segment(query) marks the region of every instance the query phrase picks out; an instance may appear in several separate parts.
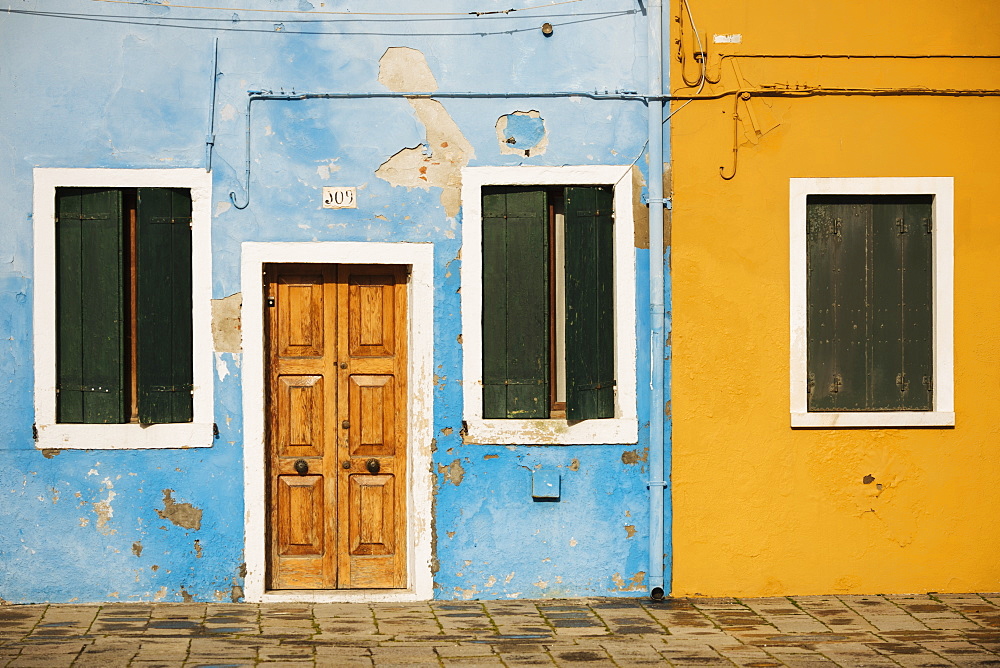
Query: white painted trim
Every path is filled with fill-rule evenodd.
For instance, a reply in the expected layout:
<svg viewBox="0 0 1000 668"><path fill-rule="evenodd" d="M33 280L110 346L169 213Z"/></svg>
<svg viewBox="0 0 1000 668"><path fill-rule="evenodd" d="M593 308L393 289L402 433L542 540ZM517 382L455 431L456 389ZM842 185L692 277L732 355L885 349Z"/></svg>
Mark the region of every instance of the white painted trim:
<svg viewBox="0 0 1000 668"><path fill-rule="evenodd" d="M638 439L636 392L636 272L635 261L633 207L630 167L604 166L514 167L469 167L462 170L462 204L463 236L461 278L464 416L467 430L466 441L487 444L634 444ZM482 419L482 229L481 188L489 185L614 185L614 242L616 417L571 423L565 420L510 420Z"/></svg>
<svg viewBox="0 0 1000 668"><path fill-rule="evenodd" d="M433 484L431 469L433 425L433 245L428 243L349 242L243 242L241 268L243 353L244 476L245 480L245 554L247 570L244 586L245 600L253 602L324 602L429 600L433 595L431 564L431 515ZM407 588L398 590L369 590L265 591L266 547L265 543L266 495L265 462L265 364L262 275L264 263L328 263L409 265L411 269L408 298L408 450L407 531L408 539Z"/></svg>
<svg viewBox="0 0 1000 668"><path fill-rule="evenodd" d="M33 327L34 332L35 420L38 431L36 447L62 449L124 449L210 447L213 442L214 387L211 324L211 208L212 176L201 169L135 169L35 168L33 202L34 256ZM109 188L166 187L190 189L192 200L192 323L193 353L193 422L155 425L120 424L59 424L56 420L56 291L55 192L57 187L105 187Z"/></svg>
<svg viewBox="0 0 1000 668"><path fill-rule="evenodd" d="M790 178L790 410L792 427L937 427L955 425L954 388L954 186L952 177L885 177L881 178ZM929 411L869 412L809 412L807 408L807 292L806 201L808 196L818 194L843 195L861 194L870 195L913 194L933 196L933 286L934 316L933 348L934 382L933 409Z"/></svg>

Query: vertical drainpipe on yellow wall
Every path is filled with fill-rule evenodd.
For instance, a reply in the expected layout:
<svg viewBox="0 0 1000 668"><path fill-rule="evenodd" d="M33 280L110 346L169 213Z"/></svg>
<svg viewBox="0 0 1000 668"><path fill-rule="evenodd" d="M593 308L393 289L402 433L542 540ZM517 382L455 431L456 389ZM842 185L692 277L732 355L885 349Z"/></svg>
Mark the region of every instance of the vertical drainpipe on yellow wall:
<svg viewBox="0 0 1000 668"><path fill-rule="evenodd" d="M651 598L658 600L664 597L664 492L666 484L664 480L664 341L664 280L663 213L664 209L663 188L663 119L662 0L651 0L649 7L648 57L649 79L649 96L647 100L649 143L649 268L651 327L650 359L651 387L649 454L649 593Z"/></svg>

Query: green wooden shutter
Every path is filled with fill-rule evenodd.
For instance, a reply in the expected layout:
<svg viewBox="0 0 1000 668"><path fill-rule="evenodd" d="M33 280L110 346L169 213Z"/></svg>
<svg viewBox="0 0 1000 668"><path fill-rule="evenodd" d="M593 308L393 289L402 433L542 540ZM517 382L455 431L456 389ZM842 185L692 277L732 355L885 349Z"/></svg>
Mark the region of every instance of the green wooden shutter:
<svg viewBox="0 0 1000 668"><path fill-rule="evenodd" d="M573 420L615 417L614 399L615 371L614 359L613 240L612 192L610 188L586 187L566 187L565 192L566 334L567 418Z"/></svg>
<svg viewBox="0 0 1000 668"><path fill-rule="evenodd" d="M58 188L56 194L57 296L57 421L64 423L121 423L127 420L125 401L123 298L123 232L120 191L110 189Z"/></svg>
<svg viewBox="0 0 1000 668"><path fill-rule="evenodd" d="M930 410L932 406L932 281L931 196L886 196L872 199L872 260L870 266L872 299L871 350L869 369L871 408L887 410Z"/></svg>
<svg viewBox="0 0 1000 668"><path fill-rule="evenodd" d="M810 196L807 201L808 335L809 411L883 410L929 410L932 405L932 288L931 199L924 196Z"/></svg>
<svg viewBox="0 0 1000 668"><path fill-rule="evenodd" d="M866 251L870 212L865 202L857 198L810 196L807 201L807 252L808 338L809 410L816 411L864 410L866 403L866 350L868 336L866 318Z"/></svg>
<svg viewBox="0 0 1000 668"><path fill-rule="evenodd" d="M140 423L188 422L192 420L192 400L193 366L192 360L191 207L190 191L183 189L143 188L138 190L137 219L137 359L138 409Z"/></svg>
<svg viewBox="0 0 1000 668"><path fill-rule="evenodd" d="M547 198L544 189L510 188L484 188L483 197L483 417L488 418L547 418L549 414L549 388L548 229Z"/></svg>

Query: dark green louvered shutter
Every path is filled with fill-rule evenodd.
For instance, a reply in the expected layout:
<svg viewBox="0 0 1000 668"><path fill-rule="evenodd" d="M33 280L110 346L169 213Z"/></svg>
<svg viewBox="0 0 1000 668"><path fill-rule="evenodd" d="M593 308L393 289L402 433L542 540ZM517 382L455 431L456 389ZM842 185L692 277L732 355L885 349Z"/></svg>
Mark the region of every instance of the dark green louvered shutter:
<svg viewBox="0 0 1000 668"><path fill-rule="evenodd" d="M145 188L138 190L137 219L137 273L138 277L137 358L138 411L140 423L189 422L192 418L192 399L193 367L192 363L191 208L190 192L184 189Z"/></svg>
<svg viewBox="0 0 1000 668"><path fill-rule="evenodd" d="M548 221L546 192L541 189L509 188L485 188L483 195L483 417L488 418L547 418L549 414L549 354Z"/></svg>
<svg viewBox="0 0 1000 668"><path fill-rule="evenodd" d="M880 410L929 410L932 405L932 237L930 196L810 196L807 201L807 260L809 411Z"/></svg>
<svg viewBox="0 0 1000 668"><path fill-rule="evenodd" d="M567 419L574 420L614 417L614 362L613 241L612 192L610 188L582 187L566 187L565 194L566 354L567 396Z"/></svg>
<svg viewBox="0 0 1000 668"><path fill-rule="evenodd" d="M65 423L120 423L126 421L124 361L123 284L123 238L120 191L104 189L59 188L56 195L57 293L57 421Z"/></svg>

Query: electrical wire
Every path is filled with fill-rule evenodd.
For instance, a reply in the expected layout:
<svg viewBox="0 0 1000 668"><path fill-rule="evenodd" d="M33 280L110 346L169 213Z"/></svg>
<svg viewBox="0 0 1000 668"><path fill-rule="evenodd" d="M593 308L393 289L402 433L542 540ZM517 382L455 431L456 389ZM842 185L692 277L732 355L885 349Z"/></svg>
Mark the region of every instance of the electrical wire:
<svg viewBox="0 0 1000 668"><path fill-rule="evenodd" d="M185 24L184 21L196 21L200 19L174 18L165 20L159 17L106 16L89 14L75 14L30 10L8 9L4 13L105 23L148 26L152 27L229 32L264 33L296 35L349 35L372 36L433 36L448 37L509 35L519 33L538 31L537 26L493 30L476 30L465 32L430 32L371 30L284 30L284 21L266 21L274 24L275 28L240 27L241 19L234 20L230 26ZM560 21L549 21L554 26L567 26L611 19L634 14L639 11L633 9L572 20Z"/></svg>
<svg viewBox="0 0 1000 668"><path fill-rule="evenodd" d="M146 2L139 0L91 0L91 2L100 2L117 4L190 9L209 10L231 12L261 12L285 14L330 15L365 16L399 16L403 17L426 16L467 16L478 17L501 14L507 15L515 12L545 9L554 6L577 3L586 0L560 0L542 5L531 6L522 8L512 8L504 10L494 10L463 12L354 12L319 10L279 10L255 8L236 8L190 5L181 5L163 2Z"/></svg>
<svg viewBox="0 0 1000 668"><path fill-rule="evenodd" d="M696 96L700 95L704 88L707 78L707 52L704 48L688 0L681 0L687 14L697 41L698 47L703 56L700 61L700 74ZM662 124L664 124L692 102L694 98L689 99L676 109L672 111L663 118ZM688 82L683 73L683 60L682 62L682 77L687 84Z"/></svg>

